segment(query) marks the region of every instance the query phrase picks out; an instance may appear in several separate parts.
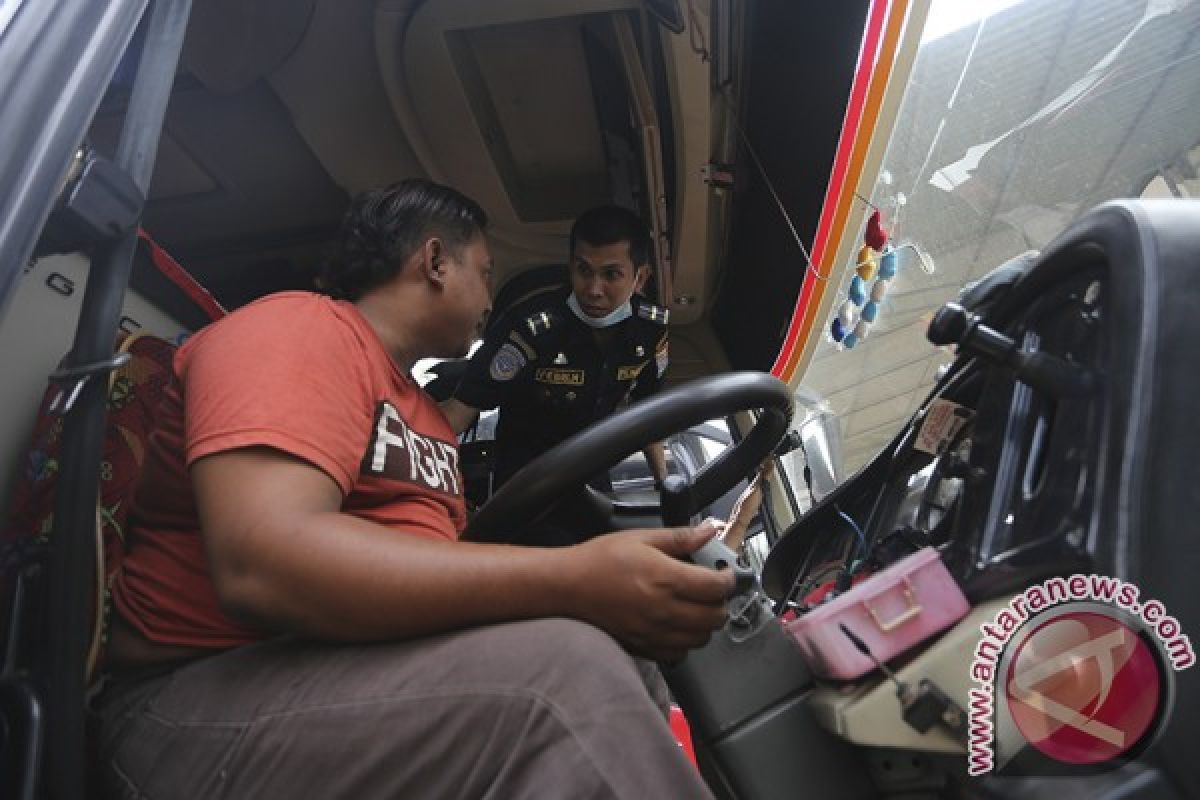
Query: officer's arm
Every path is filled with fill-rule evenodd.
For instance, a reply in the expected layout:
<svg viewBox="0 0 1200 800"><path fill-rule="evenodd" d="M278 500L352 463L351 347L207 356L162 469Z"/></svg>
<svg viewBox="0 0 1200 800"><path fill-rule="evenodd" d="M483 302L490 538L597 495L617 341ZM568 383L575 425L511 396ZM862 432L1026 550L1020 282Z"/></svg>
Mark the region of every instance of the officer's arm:
<svg viewBox="0 0 1200 800"><path fill-rule="evenodd" d="M439 404L456 434L460 434L474 424L480 413L478 409L463 402L452 396Z"/></svg>
<svg viewBox="0 0 1200 800"><path fill-rule="evenodd" d="M659 389L668 363L668 338L667 333L664 329L655 348L655 357L653 363L643 370L644 374L639 376L631 394L634 399L642 399L651 395ZM664 442L658 441L648 445L642 450L656 484L660 484L668 475L665 458Z"/></svg>
<svg viewBox="0 0 1200 800"><path fill-rule="evenodd" d="M656 484L661 484L663 480L667 477L667 472L664 442L658 441L647 445L642 451L651 471L653 477Z"/></svg>
<svg viewBox="0 0 1200 800"><path fill-rule="evenodd" d="M497 407L503 395L504 383L497 380L497 375L511 378L510 369L515 374L524 364L504 352L510 328L502 318L489 332L482 344L471 358L452 396L440 402L439 405L456 433L460 434L474 424L481 411Z"/></svg>

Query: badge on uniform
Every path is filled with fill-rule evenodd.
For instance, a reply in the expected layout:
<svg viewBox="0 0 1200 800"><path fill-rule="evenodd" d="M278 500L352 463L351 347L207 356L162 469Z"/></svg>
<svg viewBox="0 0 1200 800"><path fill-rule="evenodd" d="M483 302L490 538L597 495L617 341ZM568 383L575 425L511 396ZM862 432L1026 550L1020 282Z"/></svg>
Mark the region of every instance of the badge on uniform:
<svg viewBox="0 0 1200 800"><path fill-rule="evenodd" d="M662 377L667 368L668 362L668 346L666 336L661 341L656 349L655 358L657 373L658 377Z"/></svg>
<svg viewBox="0 0 1200 800"><path fill-rule="evenodd" d="M643 357L645 354L645 348L640 344L635 347L635 357Z"/></svg>
<svg viewBox="0 0 1200 800"><path fill-rule="evenodd" d="M511 343L505 343L497 352L492 360L489 371L491 378L496 381L507 381L515 377L526 363L525 358L520 349Z"/></svg>
<svg viewBox="0 0 1200 800"><path fill-rule="evenodd" d="M535 371L534 380L540 383L563 385L582 386L585 382L585 371L581 369L540 368Z"/></svg>
<svg viewBox="0 0 1200 800"><path fill-rule="evenodd" d="M569 362L565 354L566 353L559 352L553 361L555 365L565 365Z"/></svg>
<svg viewBox="0 0 1200 800"><path fill-rule="evenodd" d="M669 320L669 314L668 310L650 303L643 303L638 306L637 312L639 316L650 321L663 325L667 325Z"/></svg>
<svg viewBox="0 0 1200 800"><path fill-rule="evenodd" d="M648 362L644 362L641 364L619 367L617 373L617 380L622 382L635 379Z"/></svg>
<svg viewBox="0 0 1200 800"><path fill-rule="evenodd" d="M544 311L542 311L530 316L526 319L525 323L532 336L536 336L550 329L554 321L552 317Z"/></svg>

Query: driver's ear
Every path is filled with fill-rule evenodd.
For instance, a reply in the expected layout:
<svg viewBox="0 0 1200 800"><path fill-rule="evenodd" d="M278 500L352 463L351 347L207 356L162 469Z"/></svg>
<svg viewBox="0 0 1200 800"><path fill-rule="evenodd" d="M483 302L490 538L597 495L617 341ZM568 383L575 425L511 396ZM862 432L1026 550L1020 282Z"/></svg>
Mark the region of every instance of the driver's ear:
<svg viewBox="0 0 1200 800"><path fill-rule="evenodd" d="M440 287L444 287L446 274L446 249L444 243L438 238L434 237L429 239L422 245L420 265L423 275L432 283Z"/></svg>

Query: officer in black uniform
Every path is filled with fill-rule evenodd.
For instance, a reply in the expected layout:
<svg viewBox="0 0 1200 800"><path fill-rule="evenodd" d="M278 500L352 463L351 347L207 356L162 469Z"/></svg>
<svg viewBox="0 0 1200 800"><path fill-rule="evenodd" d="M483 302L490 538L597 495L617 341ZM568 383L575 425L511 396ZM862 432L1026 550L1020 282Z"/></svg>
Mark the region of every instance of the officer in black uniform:
<svg viewBox="0 0 1200 800"><path fill-rule="evenodd" d="M658 389L667 366L667 311L637 295L650 275L650 236L638 215L618 206L602 206L582 214L571 229L569 266L571 289L540 294L513 307L490 327L482 346L475 352L453 398L442 404L456 431L466 430L481 410L498 407L495 485L499 486L527 463L566 438L612 413L624 402L644 398ZM656 483L667 475L661 442L643 450Z"/></svg>

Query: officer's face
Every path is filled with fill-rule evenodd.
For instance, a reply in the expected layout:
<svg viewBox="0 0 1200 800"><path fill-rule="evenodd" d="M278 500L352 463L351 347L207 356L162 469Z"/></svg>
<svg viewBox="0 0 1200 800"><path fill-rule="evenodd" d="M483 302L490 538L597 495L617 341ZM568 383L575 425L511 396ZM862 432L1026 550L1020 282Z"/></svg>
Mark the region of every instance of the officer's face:
<svg viewBox="0 0 1200 800"><path fill-rule="evenodd" d="M631 260L629 243L624 241L602 246L596 246L578 240L572 259L570 270L573 290L578 303L585 313L594 318L602 318L626 302L634 292L641 289L648 275L648 266L635 266Z"/></svg>
<svg viewBox="0 0 1200 800"><path fill-rule="evenodd" d="M447 274L449 295L453 298L448 328L453 341L449 343L447 357L456 358L465 356L474 342L482 336L484 324L491 309L491 293L492 261L486 241L482 235L478 235L456 253L448 253L449 268Z"/></svg>

